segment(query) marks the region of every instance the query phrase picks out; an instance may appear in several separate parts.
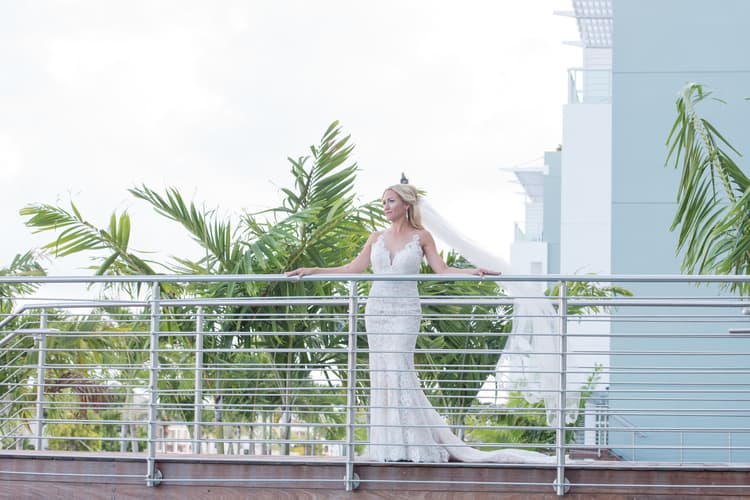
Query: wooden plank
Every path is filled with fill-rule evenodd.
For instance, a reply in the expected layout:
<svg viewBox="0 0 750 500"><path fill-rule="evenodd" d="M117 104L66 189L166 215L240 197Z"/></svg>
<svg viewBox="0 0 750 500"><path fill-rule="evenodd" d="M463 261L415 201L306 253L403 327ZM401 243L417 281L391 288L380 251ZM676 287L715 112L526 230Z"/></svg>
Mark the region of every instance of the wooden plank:
<svg viewBox="0 0 750 500"><path fill-rule="evenodd" d="M469 499L496 498L500 493L504 499L558 498L552 490L557 471L554 466L489 465L452 463L433 465L425 464L357 462L354 469L361 482L355 492L346 492L344 480L345 464L343 460L290 457L159 455L155 464L164 476L160 487L146 487L146 457L142 454L102 454L35 452L0 453L0 498L86 499L217 498L306 498L389 499L393 498L424 499ZM667 466L655 464L604 461L572 464L565 471L571 488L565 498L719 498L723 499L746 498L750 495L750 468L694 464Z"/></svg>

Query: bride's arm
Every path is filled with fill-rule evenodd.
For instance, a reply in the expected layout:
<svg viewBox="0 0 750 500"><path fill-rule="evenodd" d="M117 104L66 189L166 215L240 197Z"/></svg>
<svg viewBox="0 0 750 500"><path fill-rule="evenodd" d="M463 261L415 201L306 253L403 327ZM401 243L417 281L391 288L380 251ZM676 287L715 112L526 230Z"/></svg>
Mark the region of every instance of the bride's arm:
<svg viewBox="0 0 750 500"><path fill-rule="evenodd" d="M467 268L459 268L448 266L442 258L437 250L435 242L431 234L426 230L421 230L419 234L421 246L428 263L435 273L440 274L470 274L482 276L485 275L499 275L500 273L496 271L473 267Z"/></svg>
<svg viewBox="0 0 750 500"><path fill-rule="evenodd" d="M376 240L378 233L373 231L358 256L349 263L345 265L334 267L304 267L295 269L284 274L288 277L299 277L316 274L356 274L364 272L370 266L370 257L372 244Z"/></svg>

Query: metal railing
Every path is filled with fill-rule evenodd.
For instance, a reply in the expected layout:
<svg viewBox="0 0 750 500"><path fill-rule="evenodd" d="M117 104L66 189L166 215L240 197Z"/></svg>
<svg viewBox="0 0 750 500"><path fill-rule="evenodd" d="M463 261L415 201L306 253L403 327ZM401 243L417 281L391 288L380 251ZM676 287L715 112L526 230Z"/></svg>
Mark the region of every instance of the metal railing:
<svg viewBox="0 0 750 500"><path fill-rule="evenodd" d="M266 276L171 276L0 278L0 283L27 282L85 288L47 297L43 286L34 298L8 297L16 308L0 317L0 445L1 449L134 453L147 456L146 485L179 478L160 479L155 460L159 454L262 457L278 455L341 460L346 470L342 486L350 491L357 486L355 467L368 444L369 404L368 350L362 317L370 275L314 276L300 280ZM716 291L716 284L744 281L743 277L629 276L512 276L488 277L422 275L376 277L380 280L418 280L431 293L423 295L423 331L415 352L416 367L429 401L467 445L484 449L519 448L543 452L555 458L555 492L564 494L566 466L584 467L604 459L623 462L647 461L654 466L700 463L740 469L750 464L750 350L748 300ZM544 407L528 404L511 391L497 391L492 377L512 320L513 297L498 295L440 296L441 284L458 281L525 281L559 286L559 295L547 297L556 308L558 331L539 333L559 338L562 383L548 391L581 391L581 412L575 424L547 427ZM250 285L312 284L321 281L339 283L331 295L252 295ZM630 290L634 296L609 296L591 292L615 285ZM217 290L210 285L225 286L223 295L204 296ZM121 299L125 291L136 298Z"/></svg>

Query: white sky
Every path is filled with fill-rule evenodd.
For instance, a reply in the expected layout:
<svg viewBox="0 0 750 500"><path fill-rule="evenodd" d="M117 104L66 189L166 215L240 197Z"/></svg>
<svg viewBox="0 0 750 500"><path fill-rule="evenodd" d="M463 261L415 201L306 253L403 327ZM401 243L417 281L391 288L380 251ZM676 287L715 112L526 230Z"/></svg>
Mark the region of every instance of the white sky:
<svg viewBox="0 0 750 500"><path fill-rule="evenodd" d="M291 186L287 157L305 155L332 121L338 119L356 145L353 158L360 166L357 187L363 201L376 198L405 171L414 184L428 191L432 203L469 235L507 257L514 223L524 218L520 188L498 168L527 163L540 164L543 153L561 143L561 116L567 93L566 68L580 66L581 50L561 42L579 39L574 19L552 15L554 10L571 10L570 0L396 0L360 1L351 0L187 1L36 0L32 2L0 1L0 215L3 225L0 267L8 265L14 255L48 242L52 234L32 235L17 210L33 202L68 204L71 198L90 221L104 227L113 210L128 210L133 220L132 248L195 257L196 250L183 231L128 194L127 188L144 183L155 190L176 185L184 195L228 215L278 205L280 186ZM83 260L71 258L50 266L51 274L90 274Z"/></svg>

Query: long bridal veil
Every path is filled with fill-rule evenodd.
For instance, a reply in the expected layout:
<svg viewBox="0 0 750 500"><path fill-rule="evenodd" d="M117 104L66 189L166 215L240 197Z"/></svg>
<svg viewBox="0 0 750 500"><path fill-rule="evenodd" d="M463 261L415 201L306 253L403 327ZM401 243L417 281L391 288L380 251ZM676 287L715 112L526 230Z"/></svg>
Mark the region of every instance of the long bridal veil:
<svg viewBox="0 0 750 500"><path fill-rule="evenodd" d="M548 425L557 426L561 405L561 362L560 339L557 326L558 315L549 299L544 297L542 288L536 283L516 281L503 281L502 286L513 301L512 331L496 367L496 384L504 390L520 392L531 405L544 400ZM434 236L461 254L475 266L498 271L505 275L516 274L506 260L487 251L461 234L456 228L451 226L424 198L420 197L419 207L424 225ZM579 388L566 387L565 400L565 420L568 424L576 422L580 395Z"/></svg>

